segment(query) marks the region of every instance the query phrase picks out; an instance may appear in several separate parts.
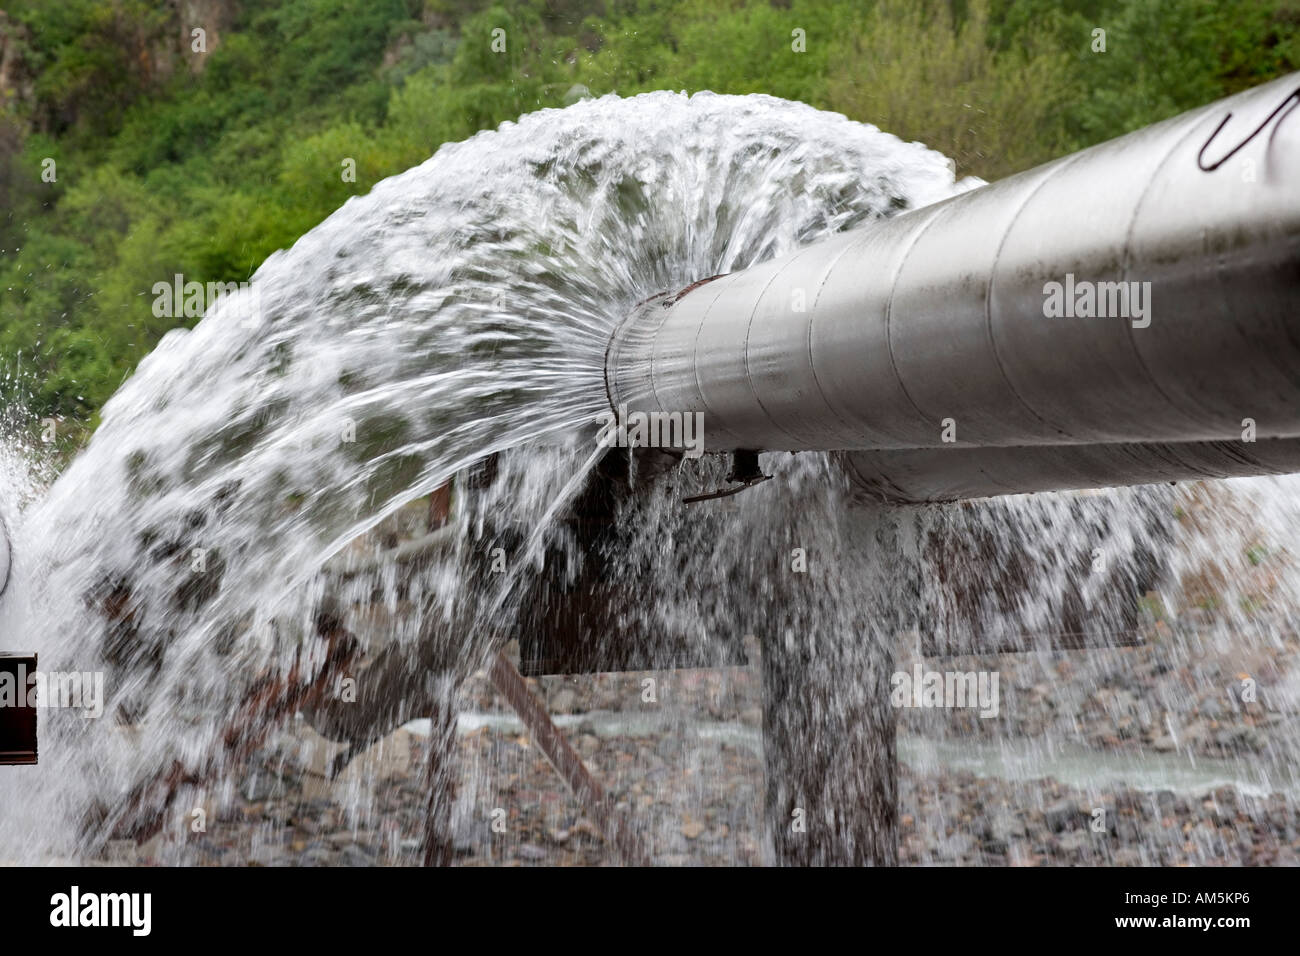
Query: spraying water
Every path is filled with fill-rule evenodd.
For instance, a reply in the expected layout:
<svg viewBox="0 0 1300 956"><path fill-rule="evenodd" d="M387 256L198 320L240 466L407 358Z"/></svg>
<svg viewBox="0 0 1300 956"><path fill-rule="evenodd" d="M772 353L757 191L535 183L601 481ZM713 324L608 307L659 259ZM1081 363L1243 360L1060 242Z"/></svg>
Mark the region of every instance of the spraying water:
<svg viewBox="0 0 1300 956"><path fill-rule="evenodd" d="M77 852L88 836L79 821L94 803L106 817L90 833L110 832L134 786L177 765L220 777L224 766L208 765L225 725L260 677L306 667L321 650L314 626L323 601L321 564L389 513L493 452L547 443L571 449L540 457L501 485L514 524L533 529L589 452L572 449L572 436L603 410L602 354L613 324L649 295L781 254L799 243L949 194L954 185L943 157L837 116L763 97L653 95L627 100L607 98L532 116L441 150L431 160L353 200L292 247L267 259L248 289L224 300L192 331L170 332L104 410L103 424L89 446L15 530L21 558L4 612L5 645L36 646L47 670L108 671L107 720L48 719L42 767L18 784L50 791L4 801L41 816L37 832L63 842L22 853ZM450 561L400 632L366 639L413 641L430 617L450 618L452 603L475 600ZM4 826L29 835L33 821L7 813Z"/></svg>
<svg viewBox="0 0 1300 956"><path fill-rule="evenodd" d="M46 492L8 501L18 560L0 615L0 647L39 650L43 669L106 674L102 719L62 711L43 714L41 767L1 780L0 859L93 858L114 835L147 833L206 800L229 800L244 761L272 724L326 705L303 690L342 658L373 660L388 727L439 708L514 621L527 579L546 562L587 560L555 523L601 457L590 441L592 421L604 410L603 353L614 326L646 297L778 256L797 246L961 191L943 156L844 118L771 98L657 93L626 100L609 97L536 114L443 149L423 165L379 184L262 266L249 289L223 300L194 330L170 332L107 406L91 444ZM1249 482L1206 493L1219 502L1244 492L1268 540L1224 539L1221 525L1168 529L1179 503L1149 491L1010 499L995 504L863 513L823 455L764 461L779 479L723 508L683 510L681 497L719 483L721 462L685 463L622 503L608 573L637 581L650 600L626 611L706 645L725 633L772 633L787 661L784 684L768 692L809 693L842 672L868 674L856 689L818 702L811 726L770 729L800 737L817 759L883 762L894 755L837 750L864 712L882 720L898 633L973 618L950 612L953 561L939 561L931 540L981 541L981 561L1021 561L1026 589L977 606L973 616L985 629L1028 630L1132 601L1154 550L1179 554L1166 604L1178 601L1177 581L1220 565L1217 616L1198 631L1174 630L1154 657L1199 668L1213 647L1256 656L1287 648L1289 612L1271 600L1264 624L1235 589L1255 554L1268 555L1274 596L1289 595L1287 482ZM934 737L958 732L996 738L1038 729L1044 747L1082 730L1077 718L1126 665L1122 651L1087 657L1088 680L1056 688L1050 719L1008 701L998 719L952 729L930 713L905 718ZM408 503L456 478L456 489L477 487L414 574L355 545ZM1119 593L1090 593L1083 607L1065 606L1079 551L1097 544L1127 570ZM1268 742L1269 782L1294 788L1295 754ZM1173 734L1187 697L1164 685L1161 717ZM801 550L816 584L792 593L790 555ZM379 796L358 790L352 810L362 818L379 812ZM1013 666L1047 673L1061 658L1044 651ZM505 573L484 566L484 555L511 541ZM867 790L830 795L838 801L895 802ZM380 608L383 624L367 627L352 610ZM1217 656L1210 681L1235 672ZM7 464L6 490L24 465ZM476 478L491 460L492 481Z"/></svg>

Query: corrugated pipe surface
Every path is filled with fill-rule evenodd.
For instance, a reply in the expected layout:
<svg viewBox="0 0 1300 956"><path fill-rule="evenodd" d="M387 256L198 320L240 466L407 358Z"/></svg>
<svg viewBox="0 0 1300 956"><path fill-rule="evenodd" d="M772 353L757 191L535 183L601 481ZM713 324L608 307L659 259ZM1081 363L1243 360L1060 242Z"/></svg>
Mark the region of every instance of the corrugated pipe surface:
<svg viewBox="0 0 1300 956"><path fill-rule="evenodd" d="M940 203L816 244L783 258L646 303L620 327L609 346L605 375L612 405L644 412L702 412L706 450L869 450L878 454L856 458L855 474L889 478L890 469L951 471L949 485L963 488L962 473L1007 474L1007 491L1073 486L1079 473L1103 485L1213 473L1253 473L1255 458L1290 461L1289 451L1256 455L1241 438L1300 438L1300 116L1300 73ZM1016 448L1111 445L1112 451L1030 454ZM910 454L894 459L883 451L932 448L952 458ZM1182 447L1182 451L1134 452L1138 444Z"/></svg>

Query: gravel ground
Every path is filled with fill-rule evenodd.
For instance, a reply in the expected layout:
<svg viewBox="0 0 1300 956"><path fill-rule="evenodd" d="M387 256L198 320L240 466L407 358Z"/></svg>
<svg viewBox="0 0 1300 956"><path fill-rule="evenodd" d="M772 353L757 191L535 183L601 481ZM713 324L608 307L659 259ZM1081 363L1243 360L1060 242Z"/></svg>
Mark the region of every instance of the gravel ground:
<svg viewBox="0 0 1300 956"><path fill-rule="evenodd" d="M1172 791L1103 783L1068 786L1048 777L1003 779L938 765L902 766L900 776L900 861L906 865L1295 865L1300 858L1300 814L1282 794L1215 784ZM755 865L761 862L761 710L756 668L530 679L592 772L603 783L656 863L666 865ZM1258 652L1250 671L1259 676L1260 702L1245 704L1230 697L1242 664L1206 659L1182 669L1169 667L1158 641L1149 647L1089 653L1087 680L1080 680L1080 655L1013 656L941 666L945 669L997 668L1002 675L1005 708L997 721L982 722L965 711L900 711L900 733L927 740L1042 739L1048 734L1108 755L1208 757L1245 763L1271 754L1289 768L1297 736L1289 705L1297 656L1285 647ZM298 721L261 752L228 805L206 804L206 831L180 824L144 845L112 844L104 862L227 865L415 865L419 859L426 740L411 729L398 730L360 756L333 782L322 772L338 749ZM618 865L598 830L481 674L463 689L455 829L456 865ZM658 703L642 702L643 677L656 678Z"/></svg>

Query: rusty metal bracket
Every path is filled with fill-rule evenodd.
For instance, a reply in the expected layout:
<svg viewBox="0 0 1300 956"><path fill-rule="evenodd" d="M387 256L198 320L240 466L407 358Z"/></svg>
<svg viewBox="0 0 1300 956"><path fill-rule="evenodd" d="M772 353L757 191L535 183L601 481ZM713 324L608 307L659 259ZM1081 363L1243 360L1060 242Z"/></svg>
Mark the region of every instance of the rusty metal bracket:
<svg viewBox="0 0 1300 956"><path fill-rule="evenodd" d="M491 680L517 713L535 742L574 795L594 818L609 844L625 865L649 866L649 859L636 835L629 829L627 822L614 810L613 802L533 694L519 671L502 651L495 656L490 669Z"/></svg>
<svg viewBox="0 0 1300 956"><path fill-rule="evenodd" d="M699 495L683 498L683 504L689 504L728 497L769 480L773 476L763 474L759 466L758 451L742 449L732 453L732 469L726 477L727 481L737 483L733 487L721 489Z"/></svg>
<svg viewBox="0 0 1300 956"><path fill-rule="evenodd" d="M35 673L37 666L37 654L0 653L0 683L11 683L12 696L0 689L0 765L35 765L38 761L37 720L36 708L27 706L28 676Z"/></svg>

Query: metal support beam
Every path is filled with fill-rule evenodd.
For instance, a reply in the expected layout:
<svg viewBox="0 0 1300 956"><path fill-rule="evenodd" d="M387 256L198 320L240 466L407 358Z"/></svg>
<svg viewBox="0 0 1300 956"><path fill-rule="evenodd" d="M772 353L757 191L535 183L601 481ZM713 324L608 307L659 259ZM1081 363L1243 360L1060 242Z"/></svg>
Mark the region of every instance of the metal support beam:
<svg viewBox="0 0 1300 956"><path fill-rule="evenodd" d="M498 653L493 660L490 673L494 685L507 700L525 725L534 741L577 799L594 818L609 844L625 865L649 866L649 858L636 835L623 817L615 811L611 800L536 698L529 690L524 678L504 653Z"/></svg>

